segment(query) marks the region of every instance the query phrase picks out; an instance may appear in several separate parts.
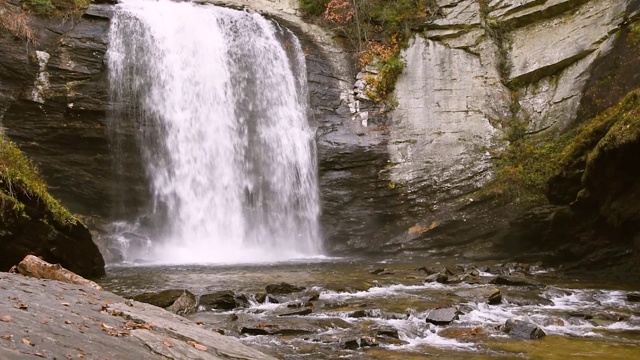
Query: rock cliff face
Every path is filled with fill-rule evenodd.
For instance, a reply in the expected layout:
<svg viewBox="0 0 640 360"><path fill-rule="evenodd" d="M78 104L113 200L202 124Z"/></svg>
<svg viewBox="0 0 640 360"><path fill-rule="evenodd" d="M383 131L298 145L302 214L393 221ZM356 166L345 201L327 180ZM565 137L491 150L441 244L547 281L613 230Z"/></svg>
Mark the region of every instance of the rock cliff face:
<svg viewBox="0 0 640 360"><path fill-rule="evenodd" d="M355 75L346 55L327 32L302 20L294 0L216 0L207 2L258 11L291 28L301 39L306 53L313 123L316 127L325 238L332 253L422 251L435 247L474 256L490 256L493 251L485 240L499 238L517 211L478 202L474 195L492 176L491 151L504 146L504 135L515 122L522 123L528 133L563 130L572 126L588 107L585 100L586 85L606 78L607 60L620 34L631 30L638 16L633 1L599 0L437 0L441 15L418 31L403 54L407 65L395 88L396 109L389 112L368 102L354 100ZM0 117L8 135L40 164L54 194L75 212L108 217L119 204L135 214L148 200L146 182L134 140L136 130L126 123L118 129L127 139L117 147L129 155L127 163L116 166L111 158L115 147L109 142L108 87L104 60L109 22L109 5L93 5L81 19L60 24L59 20L32 19L38 41L25 47L25 41L3 31L0 38ZM122 182L115 182L112 172L120 171ZM465 250L462 244L474 244ZM6 6L17 6L16 0Z"/></svg>

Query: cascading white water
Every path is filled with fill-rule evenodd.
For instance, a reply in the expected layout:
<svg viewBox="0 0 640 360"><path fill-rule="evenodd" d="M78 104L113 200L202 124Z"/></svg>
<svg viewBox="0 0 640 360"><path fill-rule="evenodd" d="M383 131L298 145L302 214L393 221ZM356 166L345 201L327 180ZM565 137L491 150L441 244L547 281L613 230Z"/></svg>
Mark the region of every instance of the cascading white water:
<svg viewBox="0 0 640 360"><path fill-rule="evenodd" d="M320 211L316 169L314 134L307 121L306 71L303 52L296 37L259 15L224 8L163 0L120 0L112 20L108 56L112 101L129 110L114 111L113 121L121 121L129 115L140 127L140 141L154 197L156 212L165 214L166 228L160 239L154 239L152 254L163 263L217 263L271 261L318 255L322 252L318 221Z"/></svg>

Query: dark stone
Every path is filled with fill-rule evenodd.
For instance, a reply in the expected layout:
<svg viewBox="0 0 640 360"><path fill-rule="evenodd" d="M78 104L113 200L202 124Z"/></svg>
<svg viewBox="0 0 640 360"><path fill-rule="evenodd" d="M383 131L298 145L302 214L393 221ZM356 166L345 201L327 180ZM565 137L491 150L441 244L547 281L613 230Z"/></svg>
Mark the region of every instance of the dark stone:
<svg viewBox="0 0 640 360"><path fill-rule="evenodd" d="M45 205L44 200L21 185L0 179L0 192L12 197L24 207L20 210L7 200L0 201L0 271L8 271L12 266L16 265L27 255L35 255L52 264L59 264L63 267L86 278L95 278L105 275L105 262L88 229L79 221L71 223L56 218L51 209Z"/></svg>
<svg viewBox="0 0 640 360"><path fill-rule="evenodd" d="M180 289L169 289L156 292L152 292L140 294L133 297L133 300L146 303L160 307L166 308L172 305L186 290ZM190 293L192 296L194 294Z"/></svg>
<svg viewBox="0 0 640 360"><path fill-rule="evenodd" d="M320 293L317 291L310 291L304 294L304 296L306 301L305 302L317 301L320 297Z"/></svg>
<svg viewBox="0 0 640 360"><path fill-rule="evenodd" d="M440 273L436 273L429 275L425 280L425 282L436 282L444 284L448 283L449 279L448 276Z"/></svg>
<svg viewBox="0 0 640 360"><path fill-rule="evenodd" d="M627 301L634 302L640 302L640 293L628 293L627 296Z"/></svg>
<svg viewBox="0 0 640 360"><path fill-rule="evenodd" d="M265 303L265 302L267 298L267 294L265 293L257 293L253 295L256 302L261 303Z"/></svg>
<svg viewBox="0 0 640 360"><path fill-rule="evenodd" d="M310 308L305 308L295 311L278 314L278 316L303 316L308 315L312 313L312 309Z"/></svg>
<svg viewBox="0 0 640 360"><path fill-rule="evenodd" d="M279 284L270 284L266 286L265 290L267 294L276 294L283 295L290 294L296 292L302 291L306 289L305 287L299 287L283 282Z"/></svg>
<svg viewBox="0 0 640 360"><path fill-rule="evenodd" d="M270 335L270 332L263 328L258 328L242 327L240 331L241 334L245 334L253 336L260 335Z"/></svg>
<svg viewBox="0 0 640 360"><path fill-rule="evenodd" d="M365 347L373 347L378 346L377 340L373 337L364 336L359 338L355 339L348 340L343 342L343 346L345 349L356 350Z"/></svg>
<svg viewBox="0 0 640 360"><path fill-rule="evenodd" d="M458 309L451 307L449 308L437 309L431 310L428 314L426 318L426 323L431 323L435 325L447 325L454 321L458 319L459 313Z"/></svg>
<svg viewBox="0 0 640 360"><path fill-rule="evenodd" d="M399 339L399 335L398 330L392 327L383 327L385 328L380 328L375 330L376 337L384 337L396 339Z"/></svg>
<svg viewBox="0 0 640 360"><path fill-rule="evenodd" d="M542 286L541 284L530 280L523 277L515 276L500 275L490 281L491 284L501 285L520 286L538 287Z"/></svg>
<svg viewBox="0 0 640 360"><path fill-rule="evenodd" d="M502 293L499 291L501 290L497 290L490 295L489 296L487 302L491 305L496 305L501 303L502 301Z"/></svg>
<svg viewBox="0 0 640 360"><path fill-rule="evenodd" d="M217 292L200 296L199 304L209 309L227 310L231 310L238 307L243 306L237 302L236 295L231 291L220 291Z"/></svg>
<svg viewBox="0 0 640 360"><path fill-rule="evenodd" d="M528 322L518 320L508 319L504 325L504 331L513 337L529 339L538 339L546 336L545 332L540 328L536 325Z"/></svg>

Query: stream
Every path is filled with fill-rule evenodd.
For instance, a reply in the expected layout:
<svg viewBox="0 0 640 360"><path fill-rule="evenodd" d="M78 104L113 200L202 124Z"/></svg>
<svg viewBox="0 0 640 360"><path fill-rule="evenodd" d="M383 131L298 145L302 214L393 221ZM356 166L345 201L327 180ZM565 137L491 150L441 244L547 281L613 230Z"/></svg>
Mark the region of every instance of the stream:
<svg viewBox="0 0 640 360"><path fill-rule="evenodd" d="M399 260L345 259L321 259L268 264L216 266L185 265L181 266L153 266L125 265L111 266L101 284L108 290L125 297L168 289L185 289L205 299L205 294L230 294L232 305L222 309L200 304L196 312L185 316L210 330L235 337L247 344L281 359L419 359L435 357L450 359L563 359L567 358L630 359L640 357L640 304L636 287L595 281L584 275L563 275L535 264L456 263L441 259L403 259ZM523 338L506 333L504 324L508 319L524 321L540 328L547 335L537 339ZM430 311L437 308L450 309L457 315L451 323L438 325L427 322ZM269 295L264 288L273 283Z"/></svg>

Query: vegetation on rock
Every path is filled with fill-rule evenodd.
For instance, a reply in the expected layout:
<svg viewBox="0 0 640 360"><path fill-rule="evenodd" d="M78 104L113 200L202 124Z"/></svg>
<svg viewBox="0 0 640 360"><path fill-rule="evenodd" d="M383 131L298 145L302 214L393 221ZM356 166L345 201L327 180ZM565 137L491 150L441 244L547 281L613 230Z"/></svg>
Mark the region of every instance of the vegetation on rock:
<svg viewBox="0 0 640 360"><path fill-rule="evenodd" d="M32 27L30 25L30 20L28 14L23 10L18 8L11 11L5 6L4 0L0 0L0 31L5 31L13 36L27 41L33 43L35 39Z"/></svg>
<svg viewBox="0 0 640 360"><path fill-rule="evenodd" d="M66 209L48 193L46 184L37 169L34 163L23 154L14 143L0 136L0 200L5 207L9 204L14 211L24 216L30 216L24 212L24 200L29 200L42 206L51 218L50 220L58 222L62 224L75 224L76 220L67 209Z"/></svg>
<svg viewBox="0 0 640 360"><path fill-rule="evenodd" d="M590 121L584 122L576 128L562 135L553 134L528 136L524 133L520 136L509 139L509 144L501 151L495 154L495 176L493 181L482 190L481 195L500 198L509 201L532 203L545 201L549 181L554 177L569 176L568 172L575 172L577 167L584 169L582 180L588 177L595 161L602 153L640 139L640 89L630 93L618 104L600 114Z"/></svg>
<svg viewBox="0 0 640 360"><path fill-rule="evenodd" d="M60 16L65 18L70 17L77 17L81 15L91 2L91 0L23 0L22 5L24 8L39 16L49 16L53 15Z"/></svg>
<svg viewBox="0 0 640 360"><path fill-rule="evenodd" d="M400 58L400 50L406 46L412 30L421 27L424 23L438 14L438 6L434 0L400 0L396 1L376 0L300 0L300 7L304 14L312 20L332 29L341 35L356 54L358 65L363 68L371 67L375 75L370 75L365 78L369 89L367 95L375 102L385 101L393 90L397 78L404 68L404 63Z"/></svg>

